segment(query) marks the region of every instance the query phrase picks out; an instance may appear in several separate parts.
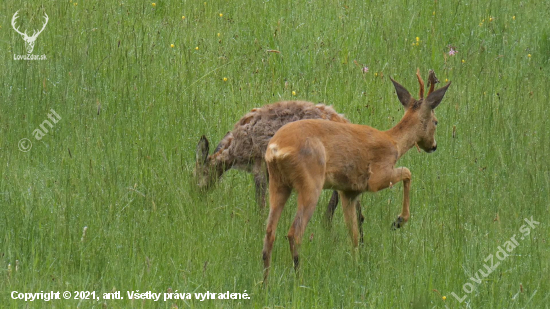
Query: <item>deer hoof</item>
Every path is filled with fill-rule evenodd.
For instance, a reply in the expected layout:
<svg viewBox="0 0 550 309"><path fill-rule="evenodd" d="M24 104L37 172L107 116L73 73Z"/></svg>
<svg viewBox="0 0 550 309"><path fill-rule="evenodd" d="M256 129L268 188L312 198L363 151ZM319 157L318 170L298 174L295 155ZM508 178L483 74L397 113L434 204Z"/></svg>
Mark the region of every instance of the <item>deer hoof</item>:
<svg viewBox="0 0 550 309"><path fill-rule="evenodd" d="M402 227L404 225L405 221L400 215L393 223L392 226L392 230L395 230Z"/></svg>

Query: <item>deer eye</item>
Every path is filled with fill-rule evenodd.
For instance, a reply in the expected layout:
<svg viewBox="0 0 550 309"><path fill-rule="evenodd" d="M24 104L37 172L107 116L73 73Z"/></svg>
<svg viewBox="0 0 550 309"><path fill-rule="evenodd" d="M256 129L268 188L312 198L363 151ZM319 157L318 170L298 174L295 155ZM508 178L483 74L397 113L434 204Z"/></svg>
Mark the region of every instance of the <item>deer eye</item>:
<svg viewBox="0 0 550 309"><path fill-rule="evenodd" d="M434 123L437 127L438 124L438 121L434 121Z"/></svg>

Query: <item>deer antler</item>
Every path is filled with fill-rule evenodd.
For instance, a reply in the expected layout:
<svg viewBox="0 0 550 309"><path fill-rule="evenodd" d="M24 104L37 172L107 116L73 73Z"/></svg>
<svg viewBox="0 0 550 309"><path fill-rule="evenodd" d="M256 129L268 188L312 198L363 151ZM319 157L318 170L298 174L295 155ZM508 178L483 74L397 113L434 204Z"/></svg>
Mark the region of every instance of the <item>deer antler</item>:
<svg viewBox="0 0 550 309"><path fill-rule="evenodd" d="M420 74L419 67L416 74L419 82L420 87L419 94L419 99L423 99L424 93L424 82L421 77Z"/></svg>
<svg viewBox="0 0 550 309"><path fill-rule="evenodd" d="M434 90L435 84L438 83L439 83L439 81L435 75L434 71L432 70L430 70L429 73L428 82L429 90L427 95L430 95Z"/></svg>
<svg viewBox="0 0 550 309"><path fill-rule="evenodd" d="M25 37L27 37L26 30L24 33L20 32L18 28L17 29L15 23L17 18L19 18L18 13L18 11L15 11L17 12L13 15L12 20L11 22L12 26L16 32Z"/></svg>
<svg viewBox="0 0 550 309"><path fill-rule="evenodd" d="M33 30L33 34L32 37L35 38L44 30L48 22L49 18L47 14L45 13L44 12L45 17L43 18L45 18L45 22L41 30L37 32L35 31L37 30Z"/></svg>

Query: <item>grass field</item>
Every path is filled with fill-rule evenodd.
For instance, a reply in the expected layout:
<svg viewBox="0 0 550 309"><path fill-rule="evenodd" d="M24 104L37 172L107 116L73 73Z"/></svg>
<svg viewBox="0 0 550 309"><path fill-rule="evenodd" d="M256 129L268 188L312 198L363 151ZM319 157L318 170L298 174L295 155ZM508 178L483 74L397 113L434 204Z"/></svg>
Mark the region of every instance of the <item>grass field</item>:
<svg viewBox="0 0 550 309"><path fill-rule="evenodd" d="M550 308L550 205L549 84L550 65L550 1L387 1L375 4L367 1L75 1L28 2L3 0L0 18L0 178L0 308L185 308L189 307L302 308ZM192 179L195 146L203 133L215 143L250 109L280 100L299 99L331 104L353 122L389 130L404 114L388 76L394 78L416 95L419 87L414 74L419 67L425 79L429 69L434 69L441 82L453 81L438 110L438 151L430 155L412 150L397 163L412 170L411 218L405 228L392 232L389 227L401 209L402 185L362 197L365 237L355 261L340 206L330 230L321 223L330 192L324 192L306 232L308 239L301 248L302 272L296 277L285 236L297 207L293 196L282 215L274 248L270 284L263 288L261 255L267 213L255 207L253 177L237 170L224 175L223 181L207 194L198 193ZM129 300L127 291L164 293L170 289L182 293L226 292L247 293L251 299L221 300ZM26 55L24 39L11 28L12 15L19 9L19 29L40 29L45 11L50 20L37 39L33 54L46 56L47 60L14 60L14 55ZM12 290L21 293L71 291L73 299L29 302L12 298ZM74 300L74 291L95 291L97 296L121 290L122 300ZM53 111L60 117L38 140L34 133ZM514 235L518 244L507 257L498 253ZM519 229L532 217L537 223L526 237ZM19 140L28 138L33 148L22 153ZM490 265L489 256L494 256L494 271L488 275L484 264Z"/></svg>

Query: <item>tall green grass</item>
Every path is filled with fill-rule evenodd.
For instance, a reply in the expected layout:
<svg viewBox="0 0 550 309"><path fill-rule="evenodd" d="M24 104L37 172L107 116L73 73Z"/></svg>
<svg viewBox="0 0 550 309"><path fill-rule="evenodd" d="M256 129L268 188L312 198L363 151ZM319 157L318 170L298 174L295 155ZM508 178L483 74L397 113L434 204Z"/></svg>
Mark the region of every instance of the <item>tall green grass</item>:
<svg viewBox="0 0 550 309"><path fill-rule="evenodd" d="M548 308L550 287L549 210L550 183L548 117L550 40L549 4L538 1L387 1L379 4L362 1L156 1L62 1L38 3L4 0L0 17L0 64L3 74L0 91L0 307L160 308L185 307L353 308ZM301 99L330 104L354 122L387 130L398 122L403 113L388 77L393 77L415 94L418 88L415 73L419 67L424 77L433 68L440 80L453 82L438 110L438 151L430 155L412 150L398 164L412 170L411 219L403 230L389 230L401 206L402 186L362 197L365 239L355 260L339 208L331 230L324 227L321 219L330 194L325 192L306 231L308 238L301 247L302 272L295 276L285 235L295 214L296 200L292 197L283 213L274 248L270 285L263 289L261 253L267 212L257 209L250 175L232 170L213 191L202 195L193 186L194 149L201 134L216 142L249 110L278 100ZM461 304L451 294L466 295L462 288L485 262L487 256L496 252L532 216L540 224ZM168 292L245 292L252 297L248 300L130 301L126 291ZM10 292L71 291L122 292L123 300L65 300L25 302L11 299ZM12 14L19 10L21 29L39 28L45 11L50 21L36 42L33 54L46 55L45 61L13 61L13 54L25 54L23 39L10 26ZM39 141L32 134L46 118L51 108L63 118ZM17 142L26 137L34 144L29 152L20 152ZM459 53L448 56L450 45Z"/></svg>

